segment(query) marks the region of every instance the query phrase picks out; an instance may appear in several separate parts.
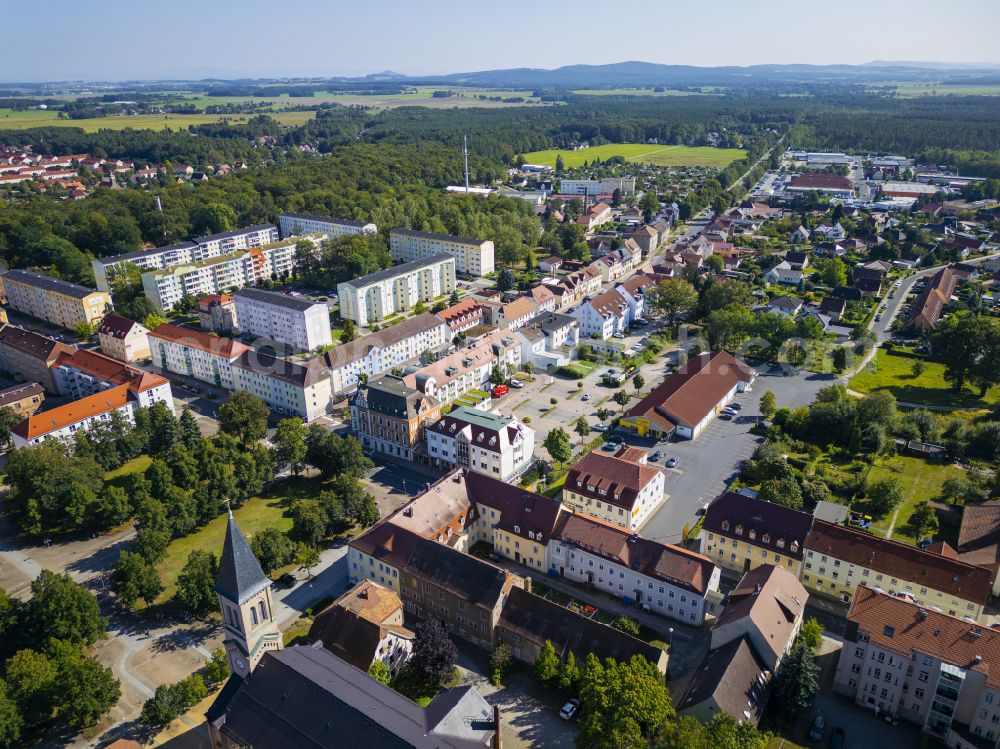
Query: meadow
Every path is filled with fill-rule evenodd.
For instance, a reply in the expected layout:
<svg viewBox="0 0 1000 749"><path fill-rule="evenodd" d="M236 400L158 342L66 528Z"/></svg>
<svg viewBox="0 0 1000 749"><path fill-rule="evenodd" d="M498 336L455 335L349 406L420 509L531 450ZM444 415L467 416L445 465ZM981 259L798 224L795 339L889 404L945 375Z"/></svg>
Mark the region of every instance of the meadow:
<svg viewBox="0 0 1000 749"><path fill-rule="evenodd" d="M964 95L1000 96L1000 84L947 84L936 82L901 82L895 84L895 93L898 98L913 98L921 96Z"/></svg>
<svg viewBox="0 0 1000 749"><path fill-rule="evenodd" d="M235 123L246 123L252 115L159 114L153 115L114 116L80 119L59 119L55 111L38 110L18 111L7 109L0 109L0 129L20 130L44 126L73 127L81 128L86 132L95 132L102 129L124 130L123 129L181 130L193 125L209 124L225 120ZM316 115L314 111L296 111L292 112L276 112L270 115L283 124L290 125L302 124Z"/></svg>
<svg viewBox="0 0 1000 749"><path fill-rule="evenodd" d="M562 155L564 165L568 168L579 167L596 159L605 160L615 157L622 157L631 162L661 166L699 166L724 168L734 161L745 157L746 153L743 149L725 149L709 147L694 147L674 145L666 146L647 144L607 144L574 151L562 151L554 149L523 154L526 163L546 165L554 167L558 156Z"/></svg>
<svg viewBox="0 0 1000 749"><path fill-rule="evenodd" d="M849 388L862 393L869 393L878 390L885 390L893 394L898 401L923 405L959 408L985 408L1000 399L1000 387L993 387L988 390L985 398L980 398L977 390L968 384L960 391L955 391L944 379L945 366L938 362L924 361L919 372L914 371L914 358L892 354L883 349L878 349L875 359L850 380Z"/></svg>

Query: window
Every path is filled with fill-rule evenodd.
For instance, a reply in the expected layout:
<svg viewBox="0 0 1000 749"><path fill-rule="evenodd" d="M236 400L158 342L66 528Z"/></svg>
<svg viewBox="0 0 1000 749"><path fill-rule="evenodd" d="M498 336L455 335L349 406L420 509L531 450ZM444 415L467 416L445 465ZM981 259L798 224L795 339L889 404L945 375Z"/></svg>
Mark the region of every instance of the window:
<svg viewBox="0 0 1000 749"><path fill-rule="evenodd" d="M920 682L927 682L929 678L929 673L926 671L921 671L918 678Z"/></svg>
<svg viewBox="0 0 1000 749"><path fill-rule="evenodd" d="M856 657L863 658L865 652L863 648L857 647L855 653Z"/></svg>
<svg viewBox="0 0 1000 749"><path fill-rule="evenodd" d="M923 699L925 695L924 689L918 688L914 690L914 694L915 698L919 699Z"/></svg>

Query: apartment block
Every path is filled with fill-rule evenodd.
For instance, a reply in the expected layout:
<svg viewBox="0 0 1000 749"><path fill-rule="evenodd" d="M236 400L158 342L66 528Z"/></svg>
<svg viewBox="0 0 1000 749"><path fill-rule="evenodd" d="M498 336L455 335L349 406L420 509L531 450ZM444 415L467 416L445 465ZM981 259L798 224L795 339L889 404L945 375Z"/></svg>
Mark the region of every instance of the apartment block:
<svg viewBox="0 0 1000 749"><path fill-rule="evenodd" d="M322 233L329 237L348 236L362 234L375 234L378 230L376 224L324 216L292 212L286 212L279 215L278 224L282 238L317 233Z"/></svg>
<svg viewBox="0 0 1000 749"><path fill-rule="evenodd" d="M173 412L174 404L170 383L165 377L138 369L104 355L83 349L75 349L60 354L52 364L51 369L57 392L75 400L85 398L123 385L127 387L139 407L151 407L161 401Z"/></svg>
<svg viewBox="0 0 1000 749"><path fill-rule="evenodd" d="M134 414L138 403L126 384L115 387L28 417L13 428L11 433L13 445L16 449L38 444L48 439L72 439L74 434L79 431L88 431L97 423L110 421L114 413L121 415L130 423L134 423Z"/></svg>
<svg viewBox="0 0 1000 749"><path fill-rule="evenodd" d="M434 398L405 385L399 377L386 376L360 384L350 401L351 424L352 430L365 450L392 456L408 462L416 460L424 447L423 443L426 428L441 417L440 403Z"/></svg>
<svg viewBox="0 0 1000 749"><path fill-rule="evenodd" d="M919 725L923 731L952 749L978 749L1000 745L1000 681L995 664L1000 662L1000 631L916 603L907 596L894 595L866 585L859 586L851 605L833 685L835 690L866 709Z"/></svg>
<svg viewBox="0 0 1000 749"><path fill-rule="evenodd" d="M453 256L456 261L456 272L467 276L480 277L495 271L494 256L494 243L490 240L486 240L399 228L390 231L390 247L393 259L397 262L409 262L434 256L443 253Z"/></svg>
<svg viewBox="0 0 1000 749"><path fill-rule="evenodd" d="M616 189L621 191L622 196L634 194L636 187L636 177L630 176L626 177L610 177L602 179L560 179L559 193L565 195L588 195L592 196L603 195L612 195Z"/></svg>
<svg viewBox="0 0 1000 749"><path fill-rule="evenodd" d="M515 418L461 405L451 410L437 422L426 429L426 457L432 465L441 468L461 467L489 475L508 483L513 483L534 465L535 432Z"/></svg>
<svg viewBox="0 0 1000 749"><path fill-rule="evenodd" d="M58 392L51 369L52 365L62 353L76 351L75 347L61 343L41 334L8 324L0 328L0 370L10 374L19 381L40 383L50 394Z"/></svg>
<svg viewBox="0 0 1000 749"><path fill-rule="evenodd" d="M111 307L111 298L110 294L47 276L22 270L12 270L0 275L0 280L8 307L13 309L71 330L81 323L93 324L99 321Z"/></svg>
<svg viewBox="0 0 1000 749"><path fill-rule="evenodd" d="M241 333L253 335L286 345L293 352L308 352L333 345L329 310L326 304L274 292L251 288L243 288L233 294L236 316L236 325Z"/></svg>
<svg viewBox="0 0 1000 749"><path fill-rule="evenodd" d="M578 511L589 514L630 531L637 531L665 499L663 474L658 468L647 464L647 453L643 450L624 445L614 454L591 452L571 467L563 486L562 501Z"/></svg>
<svg viewBox="0 0 1000 749"><path fill-rule="evenodd" d="M408 311L420 302L428 303L437 297L450 295L455 289L456 258L446 253L435 253L337 285L342 318L353 320L363 327L395 314Z"/></svg>
<svg viewBox="0 0 1000 749"><path fill-rule="evenodd" d="M290 276L294 270L297 245L300 241L307 241L317 245L325 235L311 235L307 237L294 238L246 249L237 249L225 254L210 255L202 259L142 273L142 285L147 298L159 309L169 311L185 296L199 297L227 292L248 286L254 286L264 280L276 280Z"/></svg>
<svg viewBox="0 0 1000 749"><path fill-rule="evenodd" d="M109 292L115 275L126 264L136 265L142 271L161 269L204 260L230 253L271 244L278 241L278 229L272 224L262 224L230 231L198 237L193 240L156 248L141 250L104 258L95 259L92 264L98 289Z"/></svg>

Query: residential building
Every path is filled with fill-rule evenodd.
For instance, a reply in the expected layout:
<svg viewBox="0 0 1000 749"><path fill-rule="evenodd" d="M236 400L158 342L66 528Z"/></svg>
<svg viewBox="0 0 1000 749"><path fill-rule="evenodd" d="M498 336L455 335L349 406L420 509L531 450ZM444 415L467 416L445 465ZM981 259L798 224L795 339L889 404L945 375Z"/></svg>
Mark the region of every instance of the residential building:
<svg viewBox="0 0 1000 749"><path fill-rule="evenodd" d="M426 455L424 442L426 428L439 420L441 413L440 403L435 398L406 385L399 377L386 376L360 384L350 400L351 428L365 450L392 456L407 462L413 462L420 455Z"/></svg>
<svg viewBox="0 0 1000 749"><path fill-rule="evenodd" d="M514 483L534 465L535 432L515 418L464 406L453 409L425 430L427 458L433 466L440 468L462 467L499 478L503 482Z"/></svg>
<svg viewBox="0 0 1000 749"><path fill-rule="evenodd" d="M421 539L416 542L404 567L400 571L400 597L408 614L424 619L432 617L440 619L450 633L481 647L492 650L495 645L496 630L505 601L513 589L526 587L524 578L433 540Z"/></svg>
<svg viewBox="0 0 1000 749"><path fill-rule="evenodd" d="M570 468L563 487L561 501L580 512L586 513L631 531L637 531L665 500L663 474L658 468L648 465L646 451L624 446L615 453L590 452Z"/></svg>
<svg viewBox="0 0 1000 749"><path fill-rule="evenodd" d="M557 256L551 256L538 261L538 265L541 272L545 274L554 274L562 267L564 260Z"/></svg>
<svg viewBox="0 0 1000 749"><path fill-rule="evenodd" d="M591 264L601 273L603 283L611 283L616 282L632 273L637 268L641 258L641 253L633 255L623 249L609 251Z"/></svg>
<svg viewBox="0 0 1000 749"><path fill-rule="evenodd" d="M478 746L500 749L500 711L487 703L472 685L445 689L424 708L323 648L297 646L274 652L267 652L256 670L245 679L231 677L205 715L212 748L277 747L284 749L313 749L319 746L432 749L473 749Z"/></svg>
<svg viewBox="0 0 1000 749"><path fill-rule="evenodd" d="M61 343L41 334L8 324L0 328L0 370L8 373L19 381L40 383L49 393L58 392L50 367L62 353L76 351L75 347Z"/></svg>
<svg viewBox="0 0 1000 749"><path fill-rule="evenodd" d="M579 342L579 322L572 316L551 312L543 312L533 317L516 332L521 342L521 354L522 364L530 362L537 368L548 371L571 362L575 354L575 350Z"/></svg>
<svg viewBox="0 0 1000 749"><path fill-rule="evenodd" d="M560 179L560 194L567 195L587 195L591 196L606 195L611 196L615 190L619 190L623 196L634 194L636 189L636 178L632 176L625 177L611 177L600 179Z"/></svg>
<svg viewBox="0 0 1000 749"><path fill-rule="evenodd" d="M526 292L522 293L533 300L536 306L537 312L554 312L557 306L556 297L551 288L543 284L539 284L534 286Z"/></svg>
<svg viewBox="0 0 1000 749"><path fill-rule="evenodd" d="M971 502L966 504L963 510L956 551L958 560L987 568L993 576L992 592L993 596L1000 595L1000 500L989 500L982 502Z"/></svg>
<svg viewBox="0 0 1000 749"><path fill-rule="evenodd" d="M521 344L509 330L503 329L490 332L474 342L435 362L422 367L408 367L404 372L403 380L405 384L437 399L444 406L472 389L485 387L495 366L503 373L516 370L521 364Z"/></svg>
<svg viewBox="0 0 1000 749"><path fill-rule="evenodd" d="M957 279L951 267L946 267L937 272L929 281L914 303L910 314L909 325L924 332L929 332L935 328L943 313L944 307L949 303L957 285Z"/></svg>
<svg viewBox="0 0 1000 749"><path fill-rule="evenodd" d="M765 564L749 570L728 596L725 607L712 628L710 649L714 650L746 637L768 670L776 672L785 654L790 650L801 627L808 593L793 573L782 567Z"/></svg>
<svg viewBox="0 0 1000 749"><path fill-rule="evenodd" d="M626 301L630 309L630 321L643 319L646 312L646 303L647 297L656 287L656 280L650 276L641 272L616 286L616 290Z"/></svg>
<svg viewBox="0 0 1000 749"><path fill-rule="evenodd" d="M153 365L158 368L194 378L231 392L247 391L259 397L275 412L298 416L310 421L324 415L329 408L332 395L330 379L318 359L305 366L278 358L266 349L255 349L231 339L212 336L200 331L164 323L149 333Z"/></svg>
<svg viewBox="0 0 1000 749"><path fill-rule="evenodd" d="M805 541L812 526L813 518L810 514L734 492L725 492L712 501L704 515L701 548L704 554L726 570L741 575L762 565L773 565L785 569L797 578L801 578L801 572Z"/></svg>
<svg viewBox="0 0 1000 749"><path fill-rule="evenodd" d="M455 334L466 331L484 324L484 315L485 311L480 300L472 297L468 297L437 313L437 317L446 325L451 333Z"/></svg>
<svg viewBox="0 0 1000 749"><path fill-rule="evenodd" d="M701 626L706 614L706 596L711 592L718 592L720 569L706 557L674 545L664 544L637 536L632 531L585 514L564 512L559 519L549 544L551 572L571 580L592 586L597 590L622 599L624 603L694 626Z"/></svg>
<svg viewBox="0 0 1000 749"><path fill-rule="evenodd" d="M127 386L140 407L151 407L161 401L173 412L174 404L169 381L162 376L144 371L98 353L82 349L73 349L61 353L51 365L51 370L56 392L73 399L78 399L123 385Z"/></svg>
<svg viewBox="0 0 1000 749"><path fill-rule="evenodd" d="M193 240L156 248L142 250L109 257L95 259L92 264L98 289L109 292L114 275L126 264L136 265L142 271L161 269L208 259L232 252L268 245L279 241L278 230L273 224L262 224L216 234L197 237Z"/></svg>
<svg viewBox="0 0 1000 749"><path fill-rule="evenodd" d="M338 394L352 391L364 377L373 378L412 361L430 358L449 347L452 336L448 328L433 313L424 313L410 318L363 337L335 347L322 355L322 362L329 372L333 393Z"/></svg>
<svg viewBox="0 0 1000 749"><path fill-rule="evenodd" d="M644 225L637 228L631 235L631 239L637 242L648 257L652 256L658 248L660 243L660 234L654 226Z"/></svg>
<svg viewBox="0 0 1000 749"><path fill-rule="evenodd" d="M511 590L499 618L496 631L497 639L508 644L514 657L523 663L534 664L544 644L551 641L561 662L572 652L577 663L583 663L590 653L602 661L608 658L624 663L637 655L646 659L661 672L666 673L668 656L664 650L593 619L582 615L560 604L538 596L526 589L516 587Z"/></svg>
<svg viewBox="0 0 1000 749"><path fill-rule="evenodd" d="M329 310L326 304L275 292L251 288L242 288L233 295L236 314L236 324L241 334L249 334L287 345L292 352L308 352L333 345Z"/></svg>
<svg viewBox="0 0 1000 749"><path fill-rule="evenodd" d="M997 746L1000 735L1000 685L995 666L1000 659L1000 631L923 606L903 596L892 595L866 584L859 586L848 613L844 641L833 682L834 690L851 699L859 706L919 725L923 731L952 749L976 749Z"/></svg>
<svg viewBox="0 0 1000 749"><path fill-rule="evenodd" d="M782 261L765 273L764 277L767 282L773 284L777 284L798 285L804 277L803 271L792 268L791 264L786 261Z"/></svg>
<svg viewBox="0 0 1000 749"><path fill-rule="evenodd" d="M442 252L419 257L414 260L349 281L337 284L342 318L353 320L363 327L399 313L409 311L420 302L429 303L437 297L450 295L455 289L456 259L450 254Z"/></svg>
<svg viewBox="0 0 1000 749"><path fill-rule="evenodd" d="M531 297L521 296L508 303L503 304L485 302L481 303L484 311L486 324L499 328L506 328L514 332L524 326L537 312L537 308Z"/></svg>
<svg viewBox="0 0 1000 749"><path fill-rule="evenodd" d="M887 591L892 595L900 594L908 596L921 605L935 607L953 616L966 616L979 620L992 589L993 577L988 569L968 564L957 559L816 519L805 542L805 554L801 579L807 589L849 603L859 585L866 584Z"/></svg>
<svg viewBox="0 0 1000 749"><path fill-rule="evenodd" d="M479 277L487 275L495 270L494 259L494 243L490 240L486 240L399 228L390 231L390 247L393 259L397 262L406 263L431 257L444 253L453 256L456 262L455 271L466 276Z"/></svg>
<svg viewBox="0 0 1000 749"><path fill-rule="evenodd" d="M391 676L397 675L408 659L412 650L414 632L403 626L403 604L397 593L366 578L316 615L309 630L308 639L313 645L320 645L341 659L367 673L376 661L381 662L388 668Z"/></svg>
<svg viewBox="0 0 1000 749"><path fill-rule="evenodd" d="M202 297L198 302L198 308L200 327L211 332L220 332L227 333L232 331L237 325L235 301L231 295L225 294L213 294Z"/></svg>
<svg viewBox="0 0 1000 749"><path fill-rule="evenodd" d="M576 223L584 226L586 232L591 232L598 227L606 223L613 221L613 212L611 208L607 203L599 202L587 209L576 219Z"/></svg>
<svg viewBox="0 0 1000 749"><path fill-rule="evenodd" d="M772 297L765 306L766 311L775 312L788 317L794 317L802 310L803 306L802 300L796 297L785 295L777 295Z"/></svg>
<svg viewBox="0 0 1000 749"><path fill-rule="evenodd" d="M698 665L684 695L677 703L677 714L692 716L705 723L709 722L718 714L728 714L739 722L757 726L762 718L770 692L772 673L759 658L747 637L741 637L708 652Z"/></svg>
<svg viewBox="0 0 1000 749"><path fill-rule="evenodd" d="M325 216L291 212L286 212L279 215L278 222L281 238L317 233L322 233L329 237L348 236L362 234L377 234L377 225L370 222L362 222Z"/></svg>
<svg viewBox="0 0 1000 749"><path fill-rule="evenodd" d="M315 234L304 237L292 238L245 249L236 249L223 254L208 254L203 258L180 264L143 272L141 276L144 292L149 300L159 309L170 311L182 298L226 293L247 286L254 286L262 281L289 277L294 270L298 243L307 242L316 245L326 236ZM220 242L214 241L211 246L217 246Z"/></svg>
<svg viewBox="0 0 1000 749"><path fill-rule="evenodd" d="M125 317L112 313L104 315L98 328L98 338L102 352L114 358L127 363L150 358L151 355L147 336L150 331L142 325Z"/></svg>
<svg viewBox="0 0 1000 749"><path fill-rule="evenodd" d="M705 352L689 360L686 365L670 375L636 405L630 408L620 422L620 426L642 436L652 434L660 438L674 435L679 438L696 439L721 409L731 402L737 393L746 391L755 380L757 374L726 351Z"/></svg>
<svg viewBox="0 0 1000 749"><path fill-rule="evenodd" d="M111 297L109 293L92 289L47 276L23 270L10 270L0 276L0 282L8 307L67 329L73 330L82 323L95 325L111 308Z"/></svg>
<svg viewBox="0 0 1000 749"><path fill-rule="evenodd" d="M847 304L846 300L831 296L827 296L821 302L819 308L819 313L829 317L834 321L838 321L845 313Z"/></svg>
<svg viewBox="0 0 1000 749"><path fill-rule="evenodd" d="M134 411L138 405L137 400L126 385L120 385L28 417L12 429L11 433L13 445L15 449L38 444L48 439L71 439L77 431L88 431L95 423L111 421L113 414L117 413L130 423L134 423Z"/></svg>
<svg viewBox="0 0 1000 749"><path fill-rule="evenodd" d="M607 340L615 335L623 333L629 326L631 322L631 309L627 300L616 289L612 289L585 301L570 314L579 321L581 334L585 337Z"/></svg>
<svg viewBox="0 0 1000 749"><path fill-rule="evenodd" d="M0 389L0 408L10 408L17 416L25 417L36 414L41 409L45 399L43 387L37 383L27 382Z"/></svg>

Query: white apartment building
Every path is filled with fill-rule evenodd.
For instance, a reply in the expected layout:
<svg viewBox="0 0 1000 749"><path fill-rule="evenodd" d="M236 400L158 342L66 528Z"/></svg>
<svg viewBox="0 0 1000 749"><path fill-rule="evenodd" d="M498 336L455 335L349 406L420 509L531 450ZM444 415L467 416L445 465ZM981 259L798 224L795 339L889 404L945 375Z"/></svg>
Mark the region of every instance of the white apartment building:
<svg viewBox="0 0 1000 749"><path fill-rule="evenodd" d="M645 610L694 626L702 626L706 612L705 599L709 592L718 592L721 570L706 557L676 546L661 543L634 535L631 531L611 525L584 514L563 513L548 544L552 572L577 582L592 584L597 589L632 603L637 603Z"/></svg>
<svg viewBox="0 0 1000 749"><path fill-rule="evenodd" d="M587 454L570 469L563 486L562 501L579 512L583 512L633 532L637 531L666 499L664 492L665 482L663 473L657 468L647 464L647 453L643 450L623 445L614 455L598 451Z"/></svg>
<svg viewBox="0 0 1000 749"><path fill-rule="evenodd" d="M447 253L437 253L338 284L338 294L342 318L350 319L363 326L378 322L391 315L409 310L419 302L431 302L434 298L451 294L456 289L456 258Z"/></svg>
<svg viewBox="0 0 1000 749"><path fill-rule="evenodd" d="M104 355L83 349L61 352L50 367L56 392L75 401L124 385L128 387L137 406L150 407L161 401L173 412L174 404L170 383L165 377L135 368Z"/></svg>
<svg viewBox="0 0 1000 749"><path fill-rule="evenodd" d="M328 306L322 302L313 302L302 298L254 288L242 288L233 295L236 313L236 326L241 334L250 334L284 344L295 352L308 352L333 345Z"/></svg>
<svg viewBox="0 0 1000 749"><path fill-rule="evenodd" d="M156 270L215 257L237 251L270 244L278 241L278 229L272 224L262 224L216 234L198 237L193 240L146 250L142 250L94 260L92 264L98 289L110 292L110 282L119 266L125 263L134 264L142 270Z"/></svg>
<svg viewBox="0 0 1000 749"><path fill-rule="evenodd" d="M128 385L120 385L115 387L28 417L14 427L11 432L13 447L17 449L41 443L48 439L72 439L76 432L89 430L97 423L111 421L113 413L118 413L130 423L134 423L134 413L138 403Z"/></svg>
<svg viewBox="0 0 1000 749"><path fill-rule="evenodd" d="M390 247L393 259L397 262L409 262L434 256L443 253L451 255L456 259L456 272L469 276L480 277L495 271L494 256L494 243L490 240L486 240L399 228L395 228L390 233Z"/></svg>
<svg viewBox="0 0 1000 749"><path fill-rule="evenodd" d="M345 219L292 212L286 212L279 215L279 227L282 238L317 233L321 233L331 237L377 233L377 225L370 222L366 223Z"/></svg>
<svg viewBox="0 0 1000 749"><path fill-rule="evenodd" d="M276 279L290 276L294 269L297 242L305 240L317 244L326 236L317 234L306 237L288 239L247 250L237 250L224 255L217 255L171 267L144 272L141 277L145 294L156 307L165 311L170 310L186 295L198 297L227 292L247 286L253 286L266 279Z"/></svg>
<svg viewBox="0 0 1000 749"><path fill-rule="evenodd" d="M149 334L153 365L160 369L186 375L231 392L247 391L261 398L274 412L297 416L310 421L324 415L330 406L331 397L330 380L320 360L315 360L304 366L278 358L265 349L258 350L228 338L216 337L200 331L164 323Z"/></svg>
<svg viewBox="0 0 1000 749"><path fill-rule="evenodd" d="M333 394L342 394L356 388L362 375L372 379L396 368L417 360L426 352L434 352L448 345L452 337L450 330L438 317L430 313L423 313L356 340L338 346L326 352L321 359L329 372Z"/></svg>
<svg viewBox="0 0 1000 749"><path fill-rule="evenodd" d="M507 373L509 367L519 367L521 360L521 345L515 334L505 329L490 332L471 344L429 365L421 367L408 367L404 372L403 380L405 384L435 398L443 405L449 403L472 389L487 386L493 366L498 366L503 373Z"/></svg>
<svg viewBox="0 0 1000 749"><path fill-rule="evenodd" d="M612 195L617 188L623 196L634 194L636 189L636 177L610 177L602 179L561 179L559 191L561 195Z"/></svg>
<svg viewBox="0 0 1000 749"><path fill-rule="evenodd" d="M574 351L579 342L579 324L576 319L568 315L551 312L541 312L529 320L526 325L516 331L522 343L522 364L530 362L538 369L545 370L570 363L574 355Z"/></svg>
<svg viewBox="0 0 1000 749"><path fill-rule="evenodd" d="M612 289L583 302L579 307L572 311L571 315L579 321L581 335L585 338L597 338L601 340L607 340L617 333L623 333L629 326L631 322L631 308L627 300L616 290Z"/></svg>
<svg viewBox="0 0 1000 749"><path fill-rule="evenodd" d="M534 465L535 431L514 418L478 409L461 406L451 411L425 430L428 457L433 465L442 468L462 467L491 476L507 483L512 483Z"/></svg>

